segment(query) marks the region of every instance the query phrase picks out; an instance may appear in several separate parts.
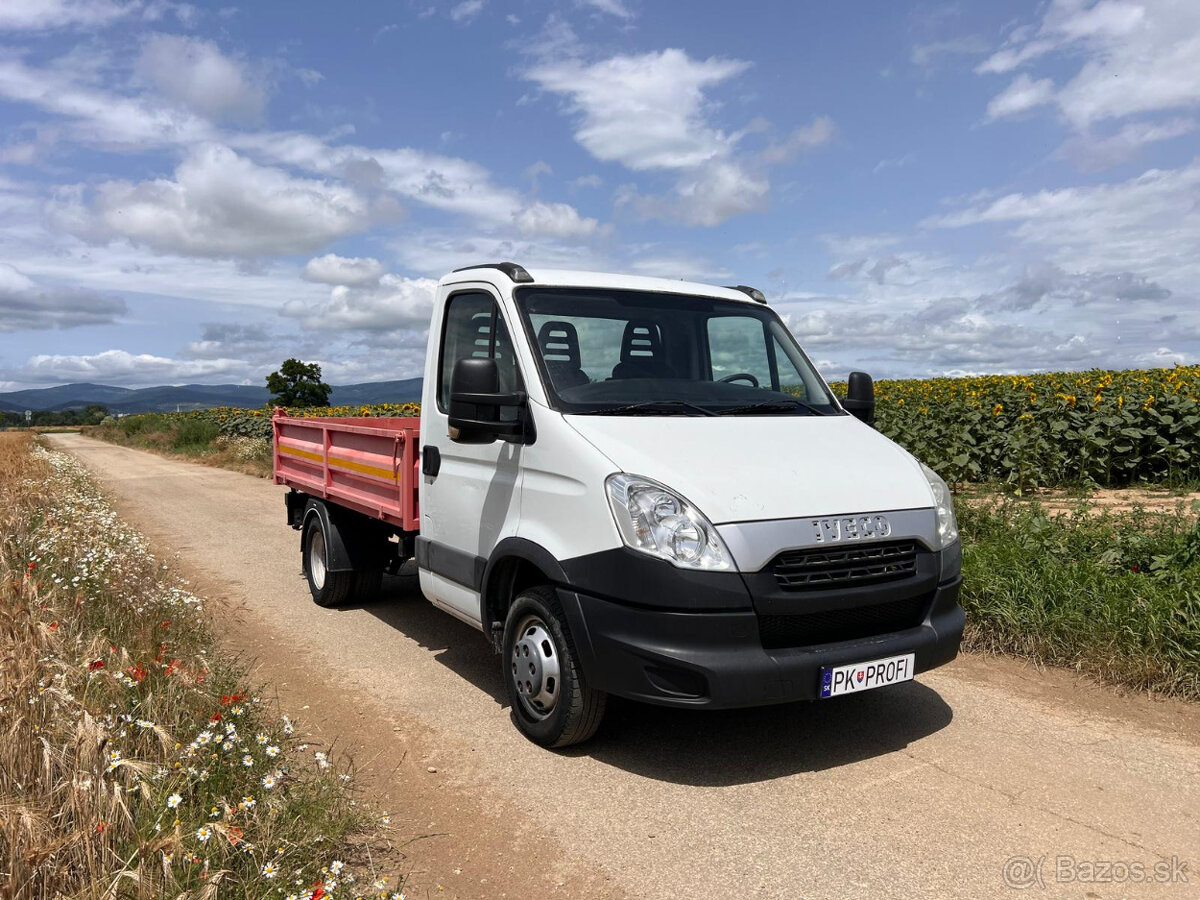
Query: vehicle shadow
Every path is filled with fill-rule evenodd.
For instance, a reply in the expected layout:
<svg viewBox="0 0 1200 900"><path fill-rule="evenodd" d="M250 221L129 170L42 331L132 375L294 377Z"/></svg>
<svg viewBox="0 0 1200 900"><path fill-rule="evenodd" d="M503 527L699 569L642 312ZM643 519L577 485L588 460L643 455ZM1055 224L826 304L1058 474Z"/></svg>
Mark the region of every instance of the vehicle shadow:
<svg viewBox="0 0 1200 900"><path fill-rule="evenodd" d="M712 787L760 782L795 774L841 767L896 752L950 725L954 712L934 690L916 681L834 700L794 703L744 709L715 711L666 708L610 697L605 719L597 736L582 746L557 752L570 756L589 756L600 762L648 778L685 785ZM433 652L435 658L506 710L510 707L496 658L477 631L424 601L415 576L387 577L380 600L359 607Z"/></svg>
<svg viewBox="0 0 1200 900"><path fill-rule="evenodd" d="M602 729L592 741L569 753L590 756L607 765L657 780L692 786L727 786L765 781L798 773L837 768L896 752L950 725L954 713L936 691L918 682L910 682L854 696L735 710L691 710L652 706L611 697Z"/></svg>
<svg viewBox="0 0 1200 900"><path fill-rule="evenodd" d="M378 599L366 604L347 604L338 610L361 609L410 638L434 654L435 659L490 697L501 707L507 709L509 702L500 674L499 662L479 631L435 607L422 596L416 575L403 574L399 576L385 576L383 589Z"/></svg>

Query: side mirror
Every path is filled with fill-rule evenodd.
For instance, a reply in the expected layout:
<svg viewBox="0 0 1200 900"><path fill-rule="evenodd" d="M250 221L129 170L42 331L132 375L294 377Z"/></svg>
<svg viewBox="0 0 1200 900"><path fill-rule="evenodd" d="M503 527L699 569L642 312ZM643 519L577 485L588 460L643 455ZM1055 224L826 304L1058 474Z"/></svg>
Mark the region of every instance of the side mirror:
<svg viewBox="0 0 1200 900"><path fill-rule="evenodd" d="M526 396L523 392L501 393L499 389L499 370L495 359L464 358L456 361L452 374L448 424L452 441L460 443L484 444L494 442L499 436L526 437ZM502 406L518 407L518 415L515 420L501 420Z"/></svg>
<svg viewBox="0 0 1200 900"><path fill-rule="evenodd" d="M847 411L868 425L874 426L875 420L875 404L873 380L869 374L856 371L849 374L848 380L847 395L842 404Z"/></svg>

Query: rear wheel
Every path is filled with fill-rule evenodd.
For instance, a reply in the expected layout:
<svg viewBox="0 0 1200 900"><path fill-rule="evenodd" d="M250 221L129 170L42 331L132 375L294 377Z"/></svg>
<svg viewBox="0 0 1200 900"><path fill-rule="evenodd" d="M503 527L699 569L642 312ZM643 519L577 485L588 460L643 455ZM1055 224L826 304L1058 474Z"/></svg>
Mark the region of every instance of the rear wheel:
<svg viewBox="0 0 1200 900"><path fill-rule="evenodd" d="M356 577L353 571L330 572L328 568L328 541L319 515L313 515L306 528L303 559L305 573L313 599L320 606L328 608L344 604L354 591Z"/></svg>
<svg viewBox="0 0 1200 900"><path fill-rule="evenodd" d="M384 572L382 568L355 570L354 577L353 595L356 601L366 603L377 600L382 592L382 584Z"/></svg>
<svg viewBox="0 0 1200 900"><path fill-rule="evenodd" d="M507 615L502 645L505 678L516 724L525 735L538 744L552 748L563 747L582 742L593 736L598 728L605 709L606 695L589 687L578 666L578 658L555 592L551 587L541 586L524 591L514 601Z"/></svg>

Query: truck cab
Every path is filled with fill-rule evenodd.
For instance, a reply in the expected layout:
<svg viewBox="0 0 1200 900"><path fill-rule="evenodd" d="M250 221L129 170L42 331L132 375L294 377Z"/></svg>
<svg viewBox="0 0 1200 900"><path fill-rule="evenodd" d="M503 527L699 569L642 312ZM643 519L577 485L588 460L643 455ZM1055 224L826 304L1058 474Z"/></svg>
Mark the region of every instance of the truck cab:
<svg viewBox="0 0 1200 900"><path fill-rule="evenodd" d="M873 408L870 378L855 372L847 400L838 399L763 295L755 290L622 275L533 269L504 263L459 269L441 279L432 312L419 432L418 528L398 531L398 547L412 546L423 594L437 607L482 631L499 654L516 724L530 739L552 748L579 742L596 732L608 694L675 707L724 708L829 698L901 682L956 657L965 621L959 602L961 550L949 489L935 473L871 427Z"/></svg>

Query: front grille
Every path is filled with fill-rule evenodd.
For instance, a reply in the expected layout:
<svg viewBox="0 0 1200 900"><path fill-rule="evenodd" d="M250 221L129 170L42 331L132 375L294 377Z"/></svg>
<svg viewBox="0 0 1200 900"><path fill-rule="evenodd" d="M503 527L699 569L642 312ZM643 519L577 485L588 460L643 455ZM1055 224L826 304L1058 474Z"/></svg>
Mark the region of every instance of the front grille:
<svg viewBox="0 0 1200 900"><path fill-rule="evenodd" d="M831 549L820 548L786 551L777 556L769 566L780 588L789 591L817 590L894 581L914 575L917 570L917 544L913 541L898 541L887 543Z"/></svg>
<svg viewBox="0 0 1200 900"><path fill-rule="evenodd" d="M791 615L761 615L758 620L762 645L768 649L792 648L872 637L916 627L924 621L931 599L929 594L879 604Z"/></svg>

